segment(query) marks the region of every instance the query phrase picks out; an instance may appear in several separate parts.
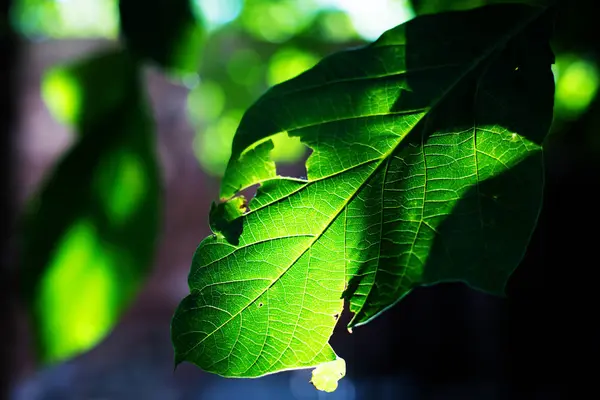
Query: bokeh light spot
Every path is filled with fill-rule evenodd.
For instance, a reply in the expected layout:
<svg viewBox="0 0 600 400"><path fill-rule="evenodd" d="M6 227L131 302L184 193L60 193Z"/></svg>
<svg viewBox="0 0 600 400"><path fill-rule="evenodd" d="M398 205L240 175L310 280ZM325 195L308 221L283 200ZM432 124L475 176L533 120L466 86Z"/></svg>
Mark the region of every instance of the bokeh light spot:
<svg viewBox="0 0 600 400"><path fill-rule="evenodd" d="M314 16L317 9L309 4L311 2L286 0L276 1L255 0L246 2L241 18L242 24L250 34L261 40L274 43L281 43L291 38L297 34L308 25Z"/></svg>
<svg viewBox="0 0 600 400"><path fill-rule="evenodd" d="M224 172L231 153L231 146L235 132L243 114L243 110L239 109L233 109L226 112L217 120L210 124L196 135L193 145L196 156L203 169L208 173L215 176L222 176Z"/></svg>
<svg viewBox="0 0 600 400"><path fill-rule="evenodd" d="M48 71L42 79L41 95L51 114L56 120L64 124L72 125L76 124L81 110L82 93L76 79L70 75L67 71L61 68L56 68Z"/></svg>
<svg viewBox="0 0 600 400"><path fill-rule="evenodd" d="M236 19L242 10L243 0L191 0L193 8L197 15L205 21L206 26L209 31L213 31L230 22Z"/></svg>
<svg viewBox="0 0 600 400"><path fill-rule="evenodd" d="M592 61L572 54L570 55L559 55L556 60L555 75L556 83L555 106L555 111L559 118L572 119L577 117L586 110L595 97L597 93L600 82L600 76L597 65Z"/></svg>
<svg viewBox="0 0 600 400"><path fill-rule="evenodd" d="M267 76L267 81L269 85L274 85L290 79L311 68L319 61L319 57L309 52L293 48L283 48L275 53L270 59Z"/></svg>
<svg viewBox="0 0 600 400"><path fill-rule="evenodd" d="M221 86L216 82L209 80L204 80L189 93L187 103L188 113L192 122L198 124L202 121L210 121L219 117L223 110L225 105L225 94Z"/></svg>
<svg viewBox="0 0 600 400"><path fill-rule="evenodd" d="M102 204L107 216L111 223L119 225L125 223L135 212L143 200L148 190L148 180L142 159L134 153L123 149L111 153L99 166L99 171L96 191L98 196L102 199Z"/></svg>
<svg viewBox="0 0 600 400"><path fill-rule="evenodd" d="M409 0L316 0L320 7L340 10L346 12L350 18L358 34L367 40L376 40L383 32L407 21L415 16Z"/></svg>
<svg viewBox="0 0 600 400"><path fill-rule="evenodd" d="M227 64L227 71L230 79L235 83L246 86L251 86L260 81L263 75L263 71L262 60L259 54L254 49L241 49L234 52L231 56Z"/></svg>
<svg viewBox="0 0 600 400"><path fill-rule="evenodd" d="M346 13L336 10L332 10L322 14L320 21L320 32L324 40L332 42L343 42L359 38L354 28L352 21Z"/></svg>

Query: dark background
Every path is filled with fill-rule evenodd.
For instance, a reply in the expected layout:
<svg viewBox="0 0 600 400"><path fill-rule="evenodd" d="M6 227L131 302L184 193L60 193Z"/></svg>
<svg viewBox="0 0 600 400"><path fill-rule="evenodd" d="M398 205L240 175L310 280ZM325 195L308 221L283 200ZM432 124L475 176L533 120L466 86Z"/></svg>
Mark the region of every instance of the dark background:
<svg viewBox="0 0 600 400"><path fill-rule="evenodd" d="M8 24L1 23L0 46L0 121L2 158L2 273L1 277L2 319L0 334L2 353L2 396L17 399L235 399L239 398L434 399L539 399L580 398L575 390L589 389L592 397L600 369L598 365L600 328L596 322L598 263L596 259L598 215L596 211L596 186L600 181L600 96L596 96L576 117L557 117L545 147L546 167L546 187L541 217L524 260L510 280L505 300L476 292L456 283L415 290L402 302L366 326L347 336L341 323L332 340L333 347L345 358L349 369L337 392L331 395L318 394L307 383L310 371L284 373L257 380L225 380L184 365L173 374L172 355L167 328L173 309L185 291L185 278L194 247L209 232L206 217L209 204L217 195L218 179L200 168L192 148L193 131L185 117L187 89L154 71L148 73L147 80L156 122L161 159L164 170L164 224L154 270L143 290L108 338L91 351L59 365L43 368L35 365L29 343L31 339L16 288L14 243L16 216L69 141L64 129L50 118L39 96L40 76L46 67L92 52L111 44L91 39L37 42L16 34ZM577 54L597 65L600 61L600 46L594 1L559 2L554 45L555 54ZM46 153L40 141L43 129L54 129L56 136ZM8 15L8 1L4 1L0 15ZM28 145L17 135L25 135L35 145ZM301 170L293 165L287 166L291 172ZM322 51L332 51L338 44Z"/></svg>

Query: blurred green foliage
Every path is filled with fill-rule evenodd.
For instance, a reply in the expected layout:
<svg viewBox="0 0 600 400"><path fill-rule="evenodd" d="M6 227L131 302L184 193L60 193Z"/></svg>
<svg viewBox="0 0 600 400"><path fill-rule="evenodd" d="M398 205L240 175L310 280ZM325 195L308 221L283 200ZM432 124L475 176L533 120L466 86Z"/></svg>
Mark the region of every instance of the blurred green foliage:
<svg viewBox="0 0 600 400"><path fill-rule="evenodd" d="M103 57L95 57L93 61L77 63L73 65L61 65L48 69L42 78L41 93L46 104L54 117L61 122L76 128L84 124L88 125L93 121L100 121L104 115L117 107L127 95L127 91L131 89L132 79L138 79L132 71L134 69L131 58L119 52L105 54ZM76 129L77 133L84 133L85 129Z"/></svg>
<svg viewBox="0 0 600 400"><path fill-rule="evenodd" d="M594 60L575 54L563 53L557 57L555 67L556 90L555 101L555 114L557 118L571 120L578 117L587 110L597 93L600 80L598 66Z"/></svg>
<svg viewBox="0 0 600 400"><path fill-rule="evenodd" d="M184 76L191 73L195 73L199 64L202 46L205 36L205 31L200 20L195 16L190 1L156 0L121 0L119 4L121 31L124 42L133 54L143 59L155 62L171 74Z"/></svg>
<svg viewBox="0 0 600 400"><path fill-rule="evenodd" d="M82 38L93 37L116 38L119 31L118 0L15 0L11 15L11 20L19 32L30 38Z"/></svg>
<svg viewBox="0 0 600 400"><path fill-rule="evenodd" d="M43 362L56 362L80 353L95 345L109 332L144 281L151 267L158 230L160 196L158 172L152 123L148 111L136 62L127 51L119 50L100 54L73 64L53 68L45 74L42 87L45 101L59 119L73 126L79 134L77 142L62 159L29 205L25 219L20 262L24 294L32 312L39 358Z"/></svg>

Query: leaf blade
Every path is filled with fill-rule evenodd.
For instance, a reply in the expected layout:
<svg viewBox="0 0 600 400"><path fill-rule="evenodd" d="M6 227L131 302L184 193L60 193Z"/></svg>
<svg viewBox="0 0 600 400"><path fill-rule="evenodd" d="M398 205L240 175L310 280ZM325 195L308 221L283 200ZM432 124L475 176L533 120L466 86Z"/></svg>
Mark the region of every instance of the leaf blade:
<svg viewBox="0 0 600 400"><path fill-rule="evenodd" d="M498 293L521 258L539 213L542 185L541 144L552 118L553 81L550 69L553 56L548 46L549 30L543 9L514 5L505 5L458 13L450 13L418 18L385 33L377 42L364 48L332 55L298 77L272 88L246 112L234 139L233 152L222 185L221 198L228 199L251 184L261 184L248 212L239 218L243 226L239 244L277 240L289 235L312 235L312 239L303 241L290 240L277 252L263 252L258 263L242 255L231 263L249 267L292 270L281 254L312 250L327 235L329 224L343 217L342 244L344 263L330 263L324 251L316 265L341 279L344 289L336 293L340 281L330 282L330 300L348 299L354 316L349 327L365 324L401 299L415 286L458 279L480 289ZM307 162L307 180L295 180L277 177L274 164L269 158L270 136L282 131L298 137L314 150ZM527 166L519 184L527 198L522 208L507 184L522 166ZM492 239L504 238L511 225L520 229L508 246L491 246L477 234L484 232ZM198 279L211 279L220 273L192 267L190 289ZM490 203L486 197L498 201L498 193L513 209L513 214ZM200 353L187 358L202 367L209 361ZM205 257L213 251L200 245L195 257ZM471 252L464 246L474 237L479 249ZM484 217L503 217L495 229ZM175 319L172 334L185 329ZM268 365L264 373L277 372L276 365ZM311 346L299 344L294 351L306 351ZM327 325L323 331L330 334L334 325ZM272 335L260 330L257 338ZM237 346L224 336L227 346ZM325 363L339 358L333 353ZM184 344L174 340L175 350ZM447 263L458 258L459 264Z"/></svg>

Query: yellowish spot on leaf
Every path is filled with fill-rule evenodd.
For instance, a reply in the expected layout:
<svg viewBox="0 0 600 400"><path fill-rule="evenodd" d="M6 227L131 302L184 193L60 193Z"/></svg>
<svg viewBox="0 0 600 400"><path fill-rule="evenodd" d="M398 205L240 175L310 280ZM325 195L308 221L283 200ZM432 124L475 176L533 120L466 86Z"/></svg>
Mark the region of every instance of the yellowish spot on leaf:
<svg viewBox="0 0 600 400"><path fill-rule="evenodd" d="M336 360L318 365L312 372L311 383L319 390L327 392L332 392L336 390L338 386L338 381L345 376L346 368L345 360L341 358L336 359Z"/></svg>

